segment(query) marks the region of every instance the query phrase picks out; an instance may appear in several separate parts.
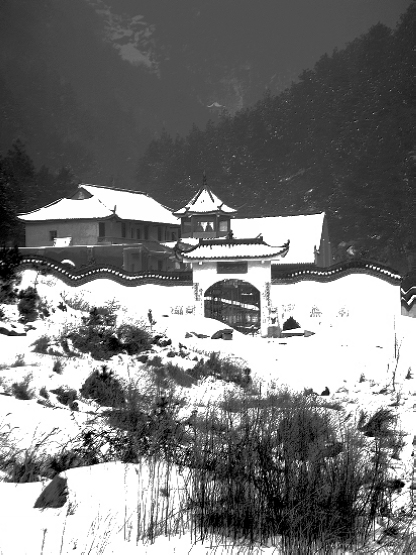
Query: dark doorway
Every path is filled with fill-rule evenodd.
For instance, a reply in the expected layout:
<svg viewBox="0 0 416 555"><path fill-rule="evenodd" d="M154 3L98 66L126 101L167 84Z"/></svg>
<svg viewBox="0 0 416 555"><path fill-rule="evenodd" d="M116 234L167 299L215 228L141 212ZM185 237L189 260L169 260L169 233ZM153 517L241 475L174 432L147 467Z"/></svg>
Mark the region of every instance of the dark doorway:
<svg viewBox="0 0 416 555"><path fill-rule="evenodd" d="M249 283L241 280L230 279L221 281L216 283L206 290L204 299L205 309L205 317L216 319L246 334L256 332L260 327L260 292L253 286Z"/></svg>

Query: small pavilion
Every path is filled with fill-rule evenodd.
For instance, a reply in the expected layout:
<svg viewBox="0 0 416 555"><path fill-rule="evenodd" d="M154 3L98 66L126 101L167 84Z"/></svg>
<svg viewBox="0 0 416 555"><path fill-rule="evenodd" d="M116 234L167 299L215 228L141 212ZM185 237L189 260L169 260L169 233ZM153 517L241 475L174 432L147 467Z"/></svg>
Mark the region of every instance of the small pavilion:
<svg viewBox="0 0 416 555"><path fill-rule="evenodd" d="M207 184L205 172L204 174L202 188L195 194L187 204L172 214L181 219L181 238L215 238L227 236L230 230L230 219L237 211L223 203L219 197L213 193Z"/></svg>

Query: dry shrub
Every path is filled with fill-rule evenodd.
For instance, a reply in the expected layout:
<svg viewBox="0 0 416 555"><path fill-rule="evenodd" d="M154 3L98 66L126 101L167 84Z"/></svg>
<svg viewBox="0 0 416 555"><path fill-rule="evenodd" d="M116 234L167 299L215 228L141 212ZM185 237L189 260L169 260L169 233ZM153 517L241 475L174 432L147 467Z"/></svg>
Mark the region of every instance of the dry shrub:
<svg viewBox="0 0 416 555"><path fill-rule="evenodd" d="M30 386L32 378L33 377L29 374L24 377L22 381L18 382L14 382L11 387L12 393L17 399L22 400L30 400L34 398L34 391Z"/></svg>

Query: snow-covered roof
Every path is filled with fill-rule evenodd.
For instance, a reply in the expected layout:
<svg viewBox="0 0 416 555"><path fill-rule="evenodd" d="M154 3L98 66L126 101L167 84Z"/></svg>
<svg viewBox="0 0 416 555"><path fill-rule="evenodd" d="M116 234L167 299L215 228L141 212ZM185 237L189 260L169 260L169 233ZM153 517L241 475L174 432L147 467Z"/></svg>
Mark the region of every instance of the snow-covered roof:
<svg viewBox="0 0 416 555"><path fill-rule="evenodd" d="M230 226L235 238L251 236L262 234L265 241L270 245L281 245L290 239L290 248L288 254L284 259L273 261L273 263L289 264L310 263L315 263L315 248L319 250L323 229L325 213L320 213L309 215L285 216L254 218L231 219Z"/></svg>
<svg viewBox="0 0 416 555"><path fill-rule="evenodd" d="M85 190L98 199L111 210L115 209L115 214L122 219L129 220L136 220L178 225L179 221L176 217L172 215L172 211L158 202L156 200L144 193L133 191L121 190L91 185L80 185L79 187Z"/></svg>
<svg viewBox="0 0 416 555"><path fill-rule="evenodd" d="M114 213L110 210L95 197L91 197L83 200L77 200L64 198L56 201L44 207L27 213L21 214L17 217L22 221L31 222L54 220L90 219L102 219L107 218Z"/></svg>
<svg viewBox="0 0 416 555"><path fill-rule="evenodd" d="M264 242L262 237L258 237L253 239L217 239L213 240L209 239L201 240L199 244L191 249L181 253L184 261L202 260L206 259L215 260L250 259L265 258L269 259L285 255L289 249L287 244L277 247L273 247Z"/></svg>
<svg viewBox="0 0 416 555"><path fill-rule="evenodd" d="M224 213L229 214L237 212L236 210L226 205L218 196L214 194L206 184L192 197L192 198L184 207L174 212L178 216L197 214Z"/></svg>
<svg viewBox="0 0 416 555"><path fill-rule="evenodd" d="M115 215L124 220L142 221L178 225L179 221L168 208L162 205L145 193L110 188L93 185L81 184L78 188L87 192L92 197L84 198L61 199L49 205L25 214L18 215L20 220L27 221L63 220L72 219L102 219Z"/></svg>

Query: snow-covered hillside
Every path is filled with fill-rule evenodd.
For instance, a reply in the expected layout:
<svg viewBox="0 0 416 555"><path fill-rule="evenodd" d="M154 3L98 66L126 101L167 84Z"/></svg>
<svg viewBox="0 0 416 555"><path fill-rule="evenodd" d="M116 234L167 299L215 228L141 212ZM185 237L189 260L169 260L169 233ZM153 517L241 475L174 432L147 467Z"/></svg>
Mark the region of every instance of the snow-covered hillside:
<svg viewBox="0 0 416 555"><path fill-rule="evenodd" d="M301 392L308 388L320 395L327 387L325 401L340 406L342 419L359 418L361 410L371 415L381 408L388 408L398 415L398 425L403 443L400 455L391 465L391 476L406 483L397 496L396 506L406 505L414 494L413 439L416 434L416 356L413 338L416 331L416 320L401 316L396 323L396 359L391 358L391 346L366 344L365 336L351 340L342 330L323 328L314 335L276 339L247 336L234 331L232 340L212 339L212 333L227 326L214 320L166 314L166 298L155 294L140 306L129 304L129 291L115 284L97 281L78 289L66 286L56 278L37 276L37 290L48 306L50 315L31 323L23 332L16 307L4 305L4 326L26 334L21 336L0 335L0 434L3 439L2 454L12 445L20 450L20 456L37 449L43 456L59 452L64 444L74 439L87 424L88 418L102 410L94 401L80 399L75 410L61 404L51 391L61 387L78 391L93 370L101 367L102 363L87 355L69 357L59 351L58 338L64 327L80 325L82 316L88 313L70 307L74 300L100 306L113 299L117 304L117 322L140 322L148 327L152 334L172 339L168 346L152 345L152 356L160 356L162 363L173 362L185 369L193 368L195 357L206 358L213 351L243 368L250 368L253 381L263 390L279 387ZM55 509L35 509L33 504L51 480L24 484L0 482L0 520L2 524L0 551L2 555L81 552L87 545L91 553L155 553L161 550L178 553L190 552L191 538L184 530L181 537L158 538L155 544L137 548L123 540L137 533L137 519L131 518L128 531L123 511L137 511L137 495L144 501L151 483L148 473L157 470L118 463L107 464L66 471L70 503ZM176 392L186 401L181 409L181 418L190 417L195 407L202 413L237 388L234 384L208 378L188 388L176 388ZM144 387L148 380L146 363L124 353L107 360L106 365L123 381L133 379ZM12 383L23 381L26 375L33 398L19 401L12 393ZM49 336L54 355L33 352L33 343L43 335ZM192 547L192 553L215 553L205 542ZM34 273L24 272L22 287L33 284ZM179 474L174 478L179 496L183 479ZM152 308L154 322L150 325L148 318L149 304ZM68 302L65 312L58 308L65 298ZM49 391L48 403L40 392ZM60 372L56 371L56 360L61 364ZM107 521L111 512L112 525ZM371 319L368 324L371 333Z"/></svg>

